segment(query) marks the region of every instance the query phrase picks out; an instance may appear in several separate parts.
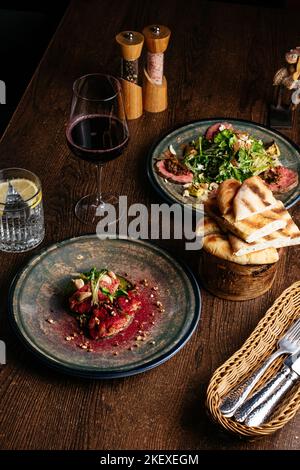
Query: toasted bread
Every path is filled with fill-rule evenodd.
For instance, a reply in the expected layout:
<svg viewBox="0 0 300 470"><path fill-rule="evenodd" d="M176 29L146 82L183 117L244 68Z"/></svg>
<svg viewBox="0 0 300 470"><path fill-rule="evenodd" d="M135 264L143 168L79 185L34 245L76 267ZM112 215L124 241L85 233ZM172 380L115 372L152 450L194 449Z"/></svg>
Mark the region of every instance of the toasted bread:
<svg viewBox="0 0 300 470"><path fill-rule="evenodd" d="M268 210L261 214L255 215L241 221L236 221L233 212L222 216L215 200L211 200L209 204L205 204L205 212L215 220L222 229L229 231L248 243L255 241L280 229L286 227L288 221L292 220L289 214L285 209L282 203L278 200L276 207L269 211Z"/></svg>
<svg viewBox="0 0 300 470"><path fill-rule="evenodd" d="M272 247L275 248L287 247L290 246L300 244L300 230L291 218L288 222L286 227L270 234L256 241L251 243L247 243L238 237L234 235L230 234L228 235L229 239L233 252L237 256L241 256L245 254L253 252Z"/></svg>
<svg viewBox="0 0 300 470"><path fill-rule="evenodd" d="M202 218L196 229L196 235L199 236L205 236L214 233L220 233L221 231L220 227L214 219L206 215L205 215L203 220Z"/></svg>
<svg viewBox="0 0 300 470"><path fill-rule="evenodd" d="M222 182L219 186L217 194L217 203L219 208L222 215L228 214L231 210L233 201L235 197L241 186L240 182L234 179L229 179Z"/></svg>
<svg viewBox="0 0 300 470"><path fill-rule="evenodd" d="M277 201L276 206L259 214L253 215L240 221L236 221L233 212L228 214L223 217L225 226L233 233L249 243L255 241L276 231L285 227L291 218L289 214L284 207L283 203L281 201Z"/></svg>
<svg viewBox="0 0 300 470"><path fill-rule="evenodd" d="M235 218L236 221L240 221L257 214L259 214L276 206L277 201L273 195L272 191L268 187L259 176L254 176L245 180L238 190L234 198L232 207Z"/></svg>
<svg viewBox="0 0 300 470"><path fill-rule="evenodd" d="M275 248L271 248L242 255L243 256L236 256L233 252L231 245L228 238L226 234L217 233L213 233L208 235L204 237L203 247L205 251L219 258L232 262L243 265L254 265L271 264L277 262L279 258L278 252Z"/></svg>

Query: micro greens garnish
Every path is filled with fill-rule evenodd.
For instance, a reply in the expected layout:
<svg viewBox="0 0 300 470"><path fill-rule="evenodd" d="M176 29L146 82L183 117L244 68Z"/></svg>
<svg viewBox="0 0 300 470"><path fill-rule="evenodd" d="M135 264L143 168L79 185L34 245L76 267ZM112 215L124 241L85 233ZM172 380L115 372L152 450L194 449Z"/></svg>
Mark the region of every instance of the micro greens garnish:
<svg viewBox="0 0 300 470"><path fill-rule="evenodd" d="M109 289L100 285L104 275L108 275L108 270L104 269L99 271L94 267L88 272L82 273L78 273L77 276L84 280L85 284L90 283L91 287L92 295L92 305L98 305L99 303L98 293L100 291L107 296L111 303L113 303L114 299L123 295L128 296L128 291L123 287L119 286L115 293L113 294L110 293ZM129 288L129 283L128 286Z"/></svg>
<svg viewBox="0 0 300 470"><path fill-rule="evenodd" d="M184 156L183 163L194 174L194 183L209 183L214 182L219 183L230 178L235 178L241 182L253 175L257 175L278 164L278 160L268 153L262 141L258 140L251 136L244 134L244 141L247 145L239 145L241 134L229 129L224 129L216 134L213 141L208 141L205 137L201 136L189 146Z"/></svg>

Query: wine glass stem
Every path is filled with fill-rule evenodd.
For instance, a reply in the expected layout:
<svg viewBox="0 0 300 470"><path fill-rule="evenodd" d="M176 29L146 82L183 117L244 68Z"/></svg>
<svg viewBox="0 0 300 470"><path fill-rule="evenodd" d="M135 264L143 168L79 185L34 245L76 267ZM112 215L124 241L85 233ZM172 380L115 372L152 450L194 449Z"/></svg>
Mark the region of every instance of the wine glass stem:
<svg viewBox="0 0 300 470"><path fill-rule="evenodd" d="M97 202L98 206L100 206L104 205L104 203L102 199L102 191L101 182L102 170L102 166L103 165L99 164L97 166Z"/></svg>

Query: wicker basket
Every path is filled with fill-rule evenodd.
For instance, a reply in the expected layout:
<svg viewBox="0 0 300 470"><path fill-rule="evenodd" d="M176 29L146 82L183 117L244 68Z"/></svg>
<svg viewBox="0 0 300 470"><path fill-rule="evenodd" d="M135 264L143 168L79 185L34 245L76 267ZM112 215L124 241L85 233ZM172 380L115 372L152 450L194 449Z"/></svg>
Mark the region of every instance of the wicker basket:
<svg viewBox="0 0 300 470"><path fill-rule="evenodd" d="M283 399L278 406L275 413L269 421L259 427L251 427L238 423L232 418L226 418L220 412L219 407L223 399L231 389L248 378L277 348L277 341L300 315L300 280L284 291L271 307L241 348L220 367L216 370L210 381L207 392L207 407L214 420L227 430L245 437L258 437L270 434L282 428L289 420L293 418L300 406L300 384L294 386ZM264 383L276 374L282 365L284 357L277 359L260 380L253 391L257 390Z"/></svg>

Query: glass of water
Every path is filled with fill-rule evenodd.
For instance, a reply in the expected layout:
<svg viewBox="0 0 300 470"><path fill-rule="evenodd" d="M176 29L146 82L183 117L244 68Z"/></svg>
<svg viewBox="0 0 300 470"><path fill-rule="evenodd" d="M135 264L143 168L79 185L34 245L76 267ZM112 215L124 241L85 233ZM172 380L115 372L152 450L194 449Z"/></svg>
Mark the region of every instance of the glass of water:
<svg viewBox="0 0 300 470"><path fill-rule="evenodd" d="M41 243L45 234L41 184L37 176L28 170L17 168L0 169L0 250L8 252L23 252L32 249Z"/></svg>

